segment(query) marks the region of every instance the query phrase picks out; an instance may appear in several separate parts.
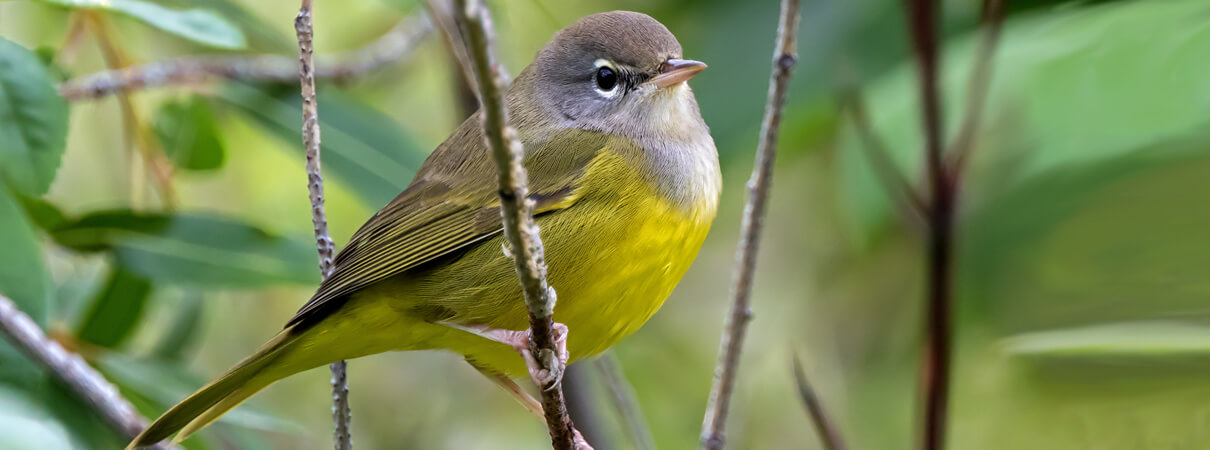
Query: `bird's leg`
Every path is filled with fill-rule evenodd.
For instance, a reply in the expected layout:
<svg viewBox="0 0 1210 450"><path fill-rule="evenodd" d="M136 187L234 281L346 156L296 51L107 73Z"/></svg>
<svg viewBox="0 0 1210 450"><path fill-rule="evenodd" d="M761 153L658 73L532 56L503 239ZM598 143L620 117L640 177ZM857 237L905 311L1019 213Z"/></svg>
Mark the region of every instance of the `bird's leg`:
<svg viewBox="0 0 1210 450"><path fill-rule="evenodd" d="M540 402L522 388L512 379L505 375L496 372L492 372L467 360L469 364L491 381L509 394L530 412L539 417L543 417L543 408Z"/></svg>
<svg viewBox="0 0 1210 450"><path fill-rule="evenodd" d="M520 331L491 328L480 326L470 326L444 322L440 324L471 333L484 338L507 345L515 349L524 359L531 378L541 389L548 390L552 389L561 382L564 368L569 360L569 355L566 345L568 330L566 326L560 323L554 323L553 329L556 346L555 352L545 351L539 351L536 359L530 347L530 329ZM560 364L554 364L553 358L558 358ZM547 370L551 366L554 370Z"/></svg>

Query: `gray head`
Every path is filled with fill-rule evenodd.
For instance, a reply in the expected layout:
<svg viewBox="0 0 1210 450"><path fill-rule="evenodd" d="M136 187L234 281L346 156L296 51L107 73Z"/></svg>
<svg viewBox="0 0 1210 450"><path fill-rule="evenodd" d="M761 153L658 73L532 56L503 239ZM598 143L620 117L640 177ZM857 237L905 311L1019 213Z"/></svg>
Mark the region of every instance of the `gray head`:
<svg viewBox="0 0 1210 450"><path fill-rule="evenodd" d="M676 38L659 22L644 14L623 10L589 15L558 32L518 78L520 95L540 100L536 110L522 112L544 116L540 120L583 129L603 131L635 137L662 134L661 129L690 125L675 123L689 121L698 126L701 121L693 96L684 82L705 68L704 63L682 59L682 49Z"/></svg>

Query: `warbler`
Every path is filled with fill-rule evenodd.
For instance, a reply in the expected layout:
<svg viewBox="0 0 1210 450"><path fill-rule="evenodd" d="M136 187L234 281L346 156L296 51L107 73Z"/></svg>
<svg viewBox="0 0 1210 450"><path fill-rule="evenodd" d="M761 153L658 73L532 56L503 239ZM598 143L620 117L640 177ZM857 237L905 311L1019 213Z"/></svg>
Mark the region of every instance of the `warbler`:
<svg viewBox="0 0 1210 450"><path fill-rule="evenodd" d="M707 65L683 58L681 45L663 24L642 13L616 11L590 15L557 32L505 91L505 102L524 149L523 163L528 170L535 217L545 244L549 283L558 291L553 320L566 326L566 348L570 361L599 353L638 329L658 310L695 259L716 213L722 181L715 146L687 81ZM526 364L513 346L528 327L527 312L512 260L504 244L495 169L485 143L478 112L461 124L426 160L408 187L363 225L334 259L334 271L278 335L241 363L163 414L131 443L131 447L151 445L179 431L176 440L184 439L271 383L287 376L336 361L391 351L442 349L465 355L466 360L534 408L541 408L510 380L528 373Z"/></svg>

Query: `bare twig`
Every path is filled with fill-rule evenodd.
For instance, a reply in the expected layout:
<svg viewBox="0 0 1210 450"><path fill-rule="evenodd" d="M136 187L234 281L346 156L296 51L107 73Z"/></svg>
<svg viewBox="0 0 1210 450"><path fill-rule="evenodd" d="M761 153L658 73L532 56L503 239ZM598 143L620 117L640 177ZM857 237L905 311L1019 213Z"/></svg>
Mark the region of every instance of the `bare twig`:
<svg viewBox="0 0 1210 450"><path fill-rule="evenodd" d="M294 57L280 55L236 56L228 55L206 55L173 58L142 65L90 74L64 82L59 87L59 94L70 101L94 99L121 92L179 84L197 83L220 79L238 79L261 80L285 83L295 81L298 75ZM406 19L373 43L353 52L326 58L314 70L315 78L344 80L356 77L405 58L427 36L432 27L425 17Z"/></svg>
<svg viewBox="0 0 1210 450"><path fill-rule="evenodd" d="M309 197L312 208L312 219L322 277L326 279L332 274L333 266L334 244L328 232L324 202L324 191L321 170L321 140L317 109L313 55L312 0L303 0L294 24L300 49L298 78L300 82L303 105L302 133L305 150ZM347 364L344 360L330 364L333 398L334 445L337 450L352 449L352 439L350 427L351 413L348 401Z"/></svg>
<svg viewBox="0 0 1210 450"><path fill-rule="evenodd" d="M1001 34L1003 17L1002 0L983 0L981 19L983 27L975 62L968 83L965 101L965 114L957 136L947 151L948 165L953 177L960 177L964 166L974 146L974 138L982 119L982 113L989 93L994 63L994 58Z"/></svg>
<svg viewBox="0 0 1210 450"><path fill-rule="evenodd" d="M940 44L937 39L936 25L938 12L934 0L905 0L909 28L918 69L923 131L925 138L925 166L929 191L927 254L927 281L925 333L925 347L921 362L921 386L924 392L924 416L922 424L921 448L925 450L939 450L945 447L946 429L952 359L952 270L953 218L955 195L943 158L941 104L939 92L938 56Z"/></svg>
<svg viewBox="0 0 1210 450"><path fill-rule="evenodd" d="M112 428L128 438L134 438L146 427L147 422L119 392L115 387L77 355L66 350L58 343L48 338L39 326L27 315L18 309L12 300L0 294L0 331L11 344L36 363L40 365L82 399ZM154 448L165 449L173 447L158 443Z"/></svg>
<svg viewBox="0 0 1210 450"><path fill-rule="evenodd" d="M799 10L799 0L782 0L767 101L755 163L748 185L748 193L736 258L736 270L733 289L733 303L720 344L719 356L714 374L714 379L704 419L700 445L705 449L715 450L723 448L725 423L735 382L744 336L751 317L750 298L762 225L768 199L780 123L792 69L796 61L796 38Z"/></svg>
<svg viewBox="0 0 1210 450"><path fill-rule="evenodd" d="M523 149L515 130L510 124L503 95L506 83L502 68L493 52L494 35L488 9L477 0L456 0L456 16L464 22L464 33L480 98L480 111L485 141L496 166L504 234L514 256L515 269L522 285L530 323L530 350L544 370L554 375L553 381L544 387L538 379L545 417L554 448L562 450L588 446L582 442L567 412L558 375L563 371L562 363L557 356L556 331L552 317L556 301L555 291L547 282L543 247L538 228L532 217L533 204L528 197L527 173L522 163Z"/></svg>
<svg viewBox="0 0 1210 450"><path fill-rule="evenodd" d="M888 194L905 219L922 219L926 212L927 207L915 189L891 159L887 147L874 131L869 119L863 98L856 88L841 91L841 107L849 112L855 130L862 142L859 146Z"/></svg>
<svg viewBox="0 0 1210 450"><path fill-rule="evenodd" d="M441 31L444 43L448 51L448 56L461 76L456 77L452 80L455 90L457 120L461 121L470 116L479 107L474 85L474 76L465 69L471 67L464 36L458 23L458 15L453 14L453 6L451 0L425 0L425 6L430 16Z"/></svg>
<svg viewBox="0 0 1210 450"><path fill-rule="evenodd" d="M796 385L801 399L819 436L825 450L843 450L847 448L842 439L835 423L827 413L811 385L796 354L793 359L793 369Z"/></svg>
<svg viewBox="0 0 1210 450"><path fill-rule="evenodd" d="M605 351L593 363L599 372L606 387L610 394L614 408L630 430L636 449L641 450L654 450L656 447L652 436L637 400L637 396L634 389L626 378L617 357L610 351Z"/></svg>
<svg viewBox="0 0 1210 450"><path fill-rule="evenodd" d="M135 151L131 153L132 204L137 208L142 202L143 173L136 163L140 161L149 166L164 205L168 209L174 209L176 201L175 191L172 183L173 169L162 149L155 146L149 130L140 119L134 104L126 93L121 93L118 98L124 126L124 131L129 148ZM108 22L96 12L88 11L83 13L92 26L92 30L104 59L111 70L121 70L128 65L128 58L114 40Z"/></svg>

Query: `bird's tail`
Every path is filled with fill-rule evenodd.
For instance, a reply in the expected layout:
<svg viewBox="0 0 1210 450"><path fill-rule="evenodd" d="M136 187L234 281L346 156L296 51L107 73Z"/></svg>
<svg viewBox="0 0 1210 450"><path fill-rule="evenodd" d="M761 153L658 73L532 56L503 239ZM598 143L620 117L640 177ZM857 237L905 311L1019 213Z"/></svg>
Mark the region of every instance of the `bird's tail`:
<svg viewBox="0 0 1210 450"><path fill-rule="evenodd" d="M299 340L301 334L290 327L278 334L253 355L247 358L221 377L202 388L164 413L129 444L127 450L152 445L179 431L173 442L179 442L212 422L228 411L273 382L290 375L323 364L304 364L290 363L289 351Z"/></svg>

